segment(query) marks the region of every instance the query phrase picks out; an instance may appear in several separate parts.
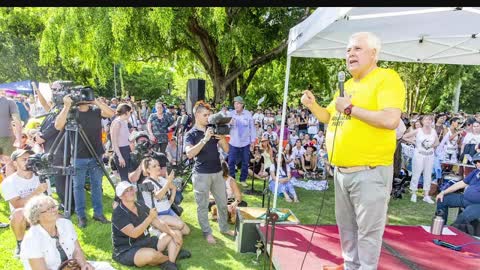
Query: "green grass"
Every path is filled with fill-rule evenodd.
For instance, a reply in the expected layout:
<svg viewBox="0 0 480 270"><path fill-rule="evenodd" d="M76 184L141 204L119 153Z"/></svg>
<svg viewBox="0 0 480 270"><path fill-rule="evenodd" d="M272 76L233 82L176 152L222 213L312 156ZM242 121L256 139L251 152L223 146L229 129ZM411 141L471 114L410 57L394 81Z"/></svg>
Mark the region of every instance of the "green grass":
<svg viewBox="0 0 480 270"><path fill-rule="evenodd" d="M185 198L182 206L185 210L182 217L192 230L191 234L184 239L184 247L192 252L192 258L179 261L180 269L201 269L210 270L233 269L262 269L262 264L257 266L251 261L256 257L252 254L241 254L236 252L234 240L219 233L218 223L210 222L217 241L216 245L208 245L202 236L196 217L196 205L194 201L191 184L184 193ZM318 215L320 214L319 224L335 224L333 182L329 181L330 187L325 193L305 190L300 188L296 188L300 200L300 204L287 203L283 198L279 198L277 207L290 208L303 224L315 224ZM137 269L133 267L126 267L118 264L111 259L112 244L111 237L111 226L95 222L89 218L87 227L83 230L76 228L83 249L88 259L110 262L115 269ZM389 225L429 225L434 212L434 207L420 200L415 204L410 202L408 195L400 200L391 200L389 208ZM12 256L15 245L15 240L11 229L0 229L0 269L22 269L21 263ZM114 192L108 181L103 181L105 214L110 220L112 211L111 204ZM3 201L0 205L0 221L7 222L9 215L9 205ZM262 196L244 195L244 199L248 202L249 206L261 206ZM261 190L263 185L260 181L256 181L255 190ZM89 203L87 215L90 218L93 213ZM323 208L319 207L325 194L325 200ZM72 221L77 225L77 219L74 214ZM158 269L158 267L145 267L142 269ZM86 199L90 204L89 192Z"/></svg>

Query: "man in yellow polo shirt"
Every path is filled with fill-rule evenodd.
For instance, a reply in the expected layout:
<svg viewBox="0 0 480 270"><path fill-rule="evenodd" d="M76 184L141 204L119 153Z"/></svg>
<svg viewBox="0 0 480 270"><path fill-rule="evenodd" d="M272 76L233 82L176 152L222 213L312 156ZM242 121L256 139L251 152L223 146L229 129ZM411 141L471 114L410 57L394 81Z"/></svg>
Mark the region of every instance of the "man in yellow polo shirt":
<svg viewBox="0 0 480 270"><path fill-rule="evenodd" d="M352 34L347 47L346 60L347 69L353 77L345 83L345 97L340 97L338 92L327 108L319 107L311 91L305 90L301 100L321 122L328 124L326 140L329 161L336 166L334 175L335 189L335 207L336 219L339 229L345 269L359 269L364 270L377 269L385 226L393 176L393 159L396 143L395 130L399 124L405 98L405 90L403 82L394 70L376 67L381 46L379 38L368 32Z"/></svg>

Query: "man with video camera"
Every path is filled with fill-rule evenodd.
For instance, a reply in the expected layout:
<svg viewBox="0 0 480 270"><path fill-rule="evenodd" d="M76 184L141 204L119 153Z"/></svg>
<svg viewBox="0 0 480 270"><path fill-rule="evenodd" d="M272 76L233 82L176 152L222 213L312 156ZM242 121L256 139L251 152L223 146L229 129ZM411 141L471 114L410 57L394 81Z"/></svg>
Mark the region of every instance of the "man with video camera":
<svg viewBox="0 0 480 270"><path fill-rule="evenodd" d="M7 177L1 184L2 194L5 200L9 202L11 214L10 219L10 224L17 242L17 246L15 250L14 257L18 257L20 253L20 246L26 231L28 225L23 213L23 208L28 200L32 197L46 192L50 195L51 193L49 180L41 183L39 177L35 175L31 168L26 167L29 157L35 153L32 150L18 149L11 154L11 159L15 172Z"/></svg>
<svg viewBox="0 0 480 270"><path fill-rule="evenodd" d="M186 154L189 159L194 158L195 163L193 169L192 180L195 198L197 205L197 217L204 236L209 244L217 243L213 237L208 218L209 192L211 192L216 202L218 209L220 231L224 234L233 236L234 232L230 230L227 220L227 202L225 182L222 175L222 169L219 155L218 146L228 154L229 146L224 135L215 135L212 127L207 127L208 123L208 119L211 113L210 106L202 101L198 101L193 108L195 120L195 125L186 135Z"/></svg>
<svg viewBox="0 0 480 270"><path fill-rule="evenodd" d="M89 151L84 141L80 137L78 140L76 163L74 164L75 170L75 174L73 178L73 190L75 205L75 211L78 217L78 227L83 228L87 226L87 220L85 212L86 202L86 197L84 188L86 175L90 175L92 203L94 211L93 219L105 224L110 222L105 217L103 213L102 194L102 183L103 173L95 158ZM63 96L64 107L58 115L55 121L55 128L60 131L65 127L69 113L75 114L76 121L83 129L88 140L96 151L97 156L102 156L104 150L101 138L102 128L101 121L102 117L107 118L111 118L115 113L112 108L96 99L92 101L76 101L76 110L73 106L73 102L70 94Z"/></svg>

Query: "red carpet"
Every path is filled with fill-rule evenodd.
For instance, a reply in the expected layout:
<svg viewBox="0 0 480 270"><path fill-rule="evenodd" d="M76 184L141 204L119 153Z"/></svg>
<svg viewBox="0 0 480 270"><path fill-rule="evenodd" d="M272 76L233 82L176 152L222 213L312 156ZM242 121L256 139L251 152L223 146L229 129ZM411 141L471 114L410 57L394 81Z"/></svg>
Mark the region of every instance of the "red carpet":
<svg viewBox="0 0 480 270"><path fill-rule="evenodd" d="M387 226L383 240L387 245L394 249L396 253L412 263L410 266L398 258L383 246L378 269L387 270L421 269L426 270L451 269L474 270L480 269L480 259L473 257L475 253L480 253L480 245L471 245L464 247L460 253L434 244L431 239L439 239L457 245L473 242L477 240L451 227L448 227L458 235L454 236L434 236L424 230L419 226ZM275 240L273 251L273 261L277 270L291 270L300 269L303 258L314 227L313 225L276 225ZM333 225L317 226L310 250L305 260L303 270L321 269L325 265L338 265L343 263L337 226ZM266 227L260 227L260 233L264 239Z"/></svg>

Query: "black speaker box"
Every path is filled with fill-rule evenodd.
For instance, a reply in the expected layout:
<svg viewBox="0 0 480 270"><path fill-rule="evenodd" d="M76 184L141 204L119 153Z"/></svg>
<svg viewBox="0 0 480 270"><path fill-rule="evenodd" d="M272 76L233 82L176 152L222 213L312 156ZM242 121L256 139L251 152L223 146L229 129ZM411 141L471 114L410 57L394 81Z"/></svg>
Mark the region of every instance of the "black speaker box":
<svg viewBox="0 0 480 270"><path fill-rule="evenodd" d="M205 80L199 79L189 79L187 83L186 100L186 107L185 105L188 114L192 114L193 107L197 101L201 100L205 100Z"/></svg>

